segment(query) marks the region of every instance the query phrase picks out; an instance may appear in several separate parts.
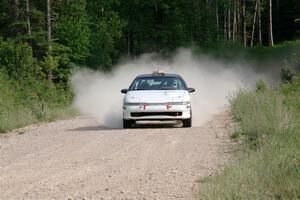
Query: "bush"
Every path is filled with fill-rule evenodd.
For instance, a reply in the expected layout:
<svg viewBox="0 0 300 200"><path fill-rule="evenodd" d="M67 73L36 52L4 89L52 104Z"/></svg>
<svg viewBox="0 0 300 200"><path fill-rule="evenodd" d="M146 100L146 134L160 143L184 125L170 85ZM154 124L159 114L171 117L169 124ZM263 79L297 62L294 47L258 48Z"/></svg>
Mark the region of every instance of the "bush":
<svg viewBox="0 0 300 200"><path fill-rule="evenodd" d="M32 49L26 44L17 44L11 41L3 41L0 37L0 132L4 132L33 123L41 121L48 121L67 116L74 113L69 107L72 96L71 92L68 86L64 85L50 83L45 80L46 76L43 72L42 68L38 65L37 61L32 57ZM48 58L48 63L52 65L57 64Z"/></svg>
<svg viewBox="0 0 300 200"><path fill-rule="evenodd" d="M259 92L264 92L265 91L267 87L266 83L262 80L258 80L256 83L256 91Z"/></svg>
<svg viewBox="0 0 300 200"><path fill-rule="evenodd" d="M13 41L9 40L5 42L0 36L0 68L4 70L9 76L9 77L17 80L20 82L22 82L28 79L35 78L39 78L43 76L41 69L38 65L36 60L32 56L32 51L31 47L26 44L19 43L17 44Z"/></svg>

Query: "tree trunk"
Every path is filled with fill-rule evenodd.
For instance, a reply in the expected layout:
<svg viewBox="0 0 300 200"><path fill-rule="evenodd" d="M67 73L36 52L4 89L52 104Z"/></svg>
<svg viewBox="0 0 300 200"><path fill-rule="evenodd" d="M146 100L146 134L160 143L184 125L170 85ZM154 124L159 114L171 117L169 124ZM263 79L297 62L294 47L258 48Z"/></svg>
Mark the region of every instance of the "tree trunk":
<svg viewBox="0 0 300 200"><path fill-rule="evenodd" d="M232 34L232 38L233 44L236 40L236 33L237 27L236 12L236 0L234 0L234 6L233 17L233 21Z"/></svg>
<svg viewBox="0 0 300 200"><path fill-rule="evenodd" d="M260 0L256 0L255 8L255 12L253 18L252 30L251 39L251 47L253 47L254 35L255 31L256 19L257 14L258 2Z"/></svg>
<svg viewBox="0 0 300 200"><path fill-rule="evenodd" d="M127 55L130 56L130 32L128 29L127 34Z"/></svg>
<svg viewBox="0 0 300 200"><path fill-rule="evenodd" d="M258 0L258 20L259 28L258 26L259 34L259 44L261 47L262 43L262 36L261 21L261 0Z"/></svg>
<svg viewBox="0 0 300 200"><path fill-rule="evenodd" d="M216 1L216 12L215 10L216 14L216 24L217 28L216 26L217 30L217 36L219 40L219 16L218 5Z"/></svg>
<svg viewBox="0 0 300 200"><path fill-rule="evenodd" d="M273 32L272 17L272 0L269 0L269 45L272 47L274 45L273 36Z"/></svg>
<svg viewBox="0 0 300 200"><path fill-rule="evenodd" d="M15 20L16 22L19 18L19 0L14 0L15 12Z"/></svg>
<svg viewBox="0 0 300 200"><path fill-rule="evenodd" d="M48 46L50 47L52 39L52 35L51 24L51 0L47 0L47 34Z"/></svg>
<svg viewBox="0 0 300 200"><path fill-rule="evenodd" d="M51 26L51 0L47 0L47 32L48 48L48 56L51 56L52 51L51 49L52 35L51 31L52 33ZM48 79L49 83L52 83L53 81L52 69L49 69L48 75Z"/></svg>
<svg viewBox="0 0 300 200"><path fill-rule="evenodd" d="M227 12L225 7L224 10L224 41L227 41Z"/></svg>
<svg viewBox="0 0 300 200"><path fill-rule="evenodd" d="M30 5L29 0L26 0L26 11L27 25L27 31L29 36L31 36L31 29L30 14Z"/></svg>
<svg viewBox="0 0 300 200"><path fill-rule="evenodd" d="M243 9L242 14L243 12L243 18L242 16L243 20L243 36L244 46L247 47L247 37L246 22L246 8L245 1L247 0L243 0Z"/></svg>
<svg viewBox="0 0 300 200"><path fill-rule="evenodd" d="M16 23L19 19L20 11L19 5L20 7L19 2L19 0L14 0L14 11L15 9L14 13L15 21ZM19 36L21 33L20 29L18 24L16 24L15 30L16 36Z"/></svg>
<svg viewBox="0 0 300 200"><path fill-rule="evenodd" d="M230 0L228 2L229 9L228 7L228 41L231 41L231 15L230 4Z"/></svg>
<svg viewBox="0 0 300 200"><path fill-rule="evenodd" d="M240 35L242 35L241 28L242 27L241 24L241 0L236 0L237 2L237 11L236 16L237 14L236 29L236 41L241 41L242 36Z"/></svg>

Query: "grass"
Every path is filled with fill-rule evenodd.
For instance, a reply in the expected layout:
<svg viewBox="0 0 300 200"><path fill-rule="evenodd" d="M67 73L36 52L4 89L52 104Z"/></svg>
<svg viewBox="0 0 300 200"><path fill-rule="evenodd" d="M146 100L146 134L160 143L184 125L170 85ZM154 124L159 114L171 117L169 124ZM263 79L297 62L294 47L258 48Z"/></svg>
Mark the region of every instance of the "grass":
<svg viewBox="0 0 300 200"><path fill-rule="evenodd" d="M19 83L9 78L4 72L0 71L0 133L4 133L14 129L18 128L34 123L53 121L57 119L62 119L70 117L77 114L76 110L70 106L70 99L68 96L67 91L59 89L51 85L37 81L34 85L34 88L32 83L21 87Z"/></svg>
<svg viewBox="0 0 300 200"><path fill-rule="evenodd" d="M243 137L244 143L236 155L237 159L216 176L204 180L201 186L201 191L199 195L199 199L211 199L215 200L220 199L271 199L300 199L300 99L300 84L297 80L295 83L287 84L271 88L267 88L259 89L255 91L241 90L234 95L230 101L233 117L240 125L240 130L231 137L236 138Z"/></svg>
<svg viewBox="0 0 300 200"><path fill-rule="evenodd" d="M4 133L13 130L13 129L23 127L27 125L42 122L47 122L54 121L58 119L65 119L73 116L77 114L76 110L70 106L62 107L64 106L53 108L48 108L40 110L40 114L36 114L30 109L26 107L22 106L17 106L19 107L14 108L14 110L7 110L1 113L0 118L0 133Z"/></svg>

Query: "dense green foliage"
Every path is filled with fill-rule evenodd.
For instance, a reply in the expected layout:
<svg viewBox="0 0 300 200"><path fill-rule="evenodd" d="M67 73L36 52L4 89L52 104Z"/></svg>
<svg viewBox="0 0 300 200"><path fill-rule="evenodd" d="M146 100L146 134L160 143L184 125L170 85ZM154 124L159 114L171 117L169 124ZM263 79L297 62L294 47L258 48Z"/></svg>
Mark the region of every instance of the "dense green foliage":
<svg viewBox="0 0 300 200"><path fill-rule="evenodd" d="M43 120L52 120L57 117L69 114L65 108L70 103L71 97L71 93L66 90L62 85L49 83L45 80L41 67L39 67L37 60L33 58L31 48L25 44L17 44L12 41L4 41L0 37L0 117L0 132L4 132L13 128L19 127L31 123L37 122Z"/></svg>
<svg viewBox="0 0 300 200"><path fill-rule="evenodd" d="M69 59L76 63L81 63L85 61L89 55L91 31L89 27L89 23L86 8L87 4L85 0L78 0L74 1L61 1L55 5L54 12L58 13L58 16L56 20L54 20L53 30L54 38L57 39L57 43L61 44L69 49L68 56Z"/></svg>
<svg viewBox="0 0 300 200"><path fill-rule="evenodd" d="M49 42L47 36L47 1L15 0L17 1L0 0L0 35L5 39L9 38L22 43L28 43L32 48L34 57L41 62L49 53L54 56L58 63L57 67L50 72L59 80L63 72L66 77L71 65L66 65L70 62L98 69L109 70L120 57L125 55L134 56L147 52L168 52L173 51L180 47L186 47L195 46L203 48L211 47L215 49L224 42L243 44L243 22L246 21L246 38L248 45L250 45L252 26L256 0L246 1L245 8L245 20L243 20L242 10L243 0L215 0L211 1L201 0L186 1L180 0L152 0L148 1L136 0L123 1L117 0L79 0L63 1L53 0L50 5L51 23L51 47L49 51ZM275 42L296 39L299 35L300 5L297 0L288 0L283 3L277 1L273 1L273 25ZM260 0L262 43L268 45L268 34L268 0ZM257 26L254 35L254 44L259 44Z"/></svg>
<svg viewBox="0 0 300 200"><path fill-rule="evenodd" d="M113 9L113 5L118 5L116 1L94 0L96 1L88 1L87 6L87 10L89 14L90 22L90 27L91 33L90 42L91 46L87 63L90 67L95 68L101 68L107 70L111 68L114 60L120 53L116 46L122 35L122 30L126 24L124 20L120 18L119 14Z"/></svg>
<svg viewBox="0 0 300 200"><path fill-rule="evenodd" d="M200 199L299 199L300 197L300 131L300 82L296 74L291 78L285 79L283 83L275 87L268 88L265 83L261 81L257 82L256 90L252 91L246 90L241 90L234 95L231 99L231 106L233 117L239 124L239 130L233 136L233 138L238 138L244 142L237 154L238 159L224 170L222 173L210 179L203 180L202 190L200 194ZM299 63L293 66L296 66L295 72L299 70Z"/></svg>
<svg viewBox="0 0 300 200"><path fill-rule="evenodd" d="M47 83L37 81L29 82L25 81L21 84L18 82L10 79L4 71L0 71L0 117L0 133L4 132L20 127L30 124L35 123L42 121L51 121L60 118L68 117L76 113L69 105L69 100L64 98L68 95L66 95L64 90L56 88L53 85L52 87Z"/></svg>

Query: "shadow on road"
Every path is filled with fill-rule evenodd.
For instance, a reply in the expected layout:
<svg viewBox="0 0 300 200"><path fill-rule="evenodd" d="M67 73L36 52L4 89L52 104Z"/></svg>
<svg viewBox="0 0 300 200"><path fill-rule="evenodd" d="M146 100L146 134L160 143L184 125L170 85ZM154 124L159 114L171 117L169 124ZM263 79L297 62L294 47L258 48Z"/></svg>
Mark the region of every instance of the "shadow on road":
<svg viewBox="0 0 300 200"><path fill-rule="evenodd" d="M164 123L144 123L142 124L134 124L132 128L130 129L148 129L165 128L180 128L181 126L181 124L177 124L171 123L172 124ZM101 125L99 126L85 126L72 129L67 130L70 131L77 131L81 132L86 131L93 131L110 130L123 130L125 129L118 127L120 128L114 128L102 126Z"/></svg>
<svg viewBox="0 0 300 200"><path fill-rule="evenodd" d="M133 127L133 129L144 129L159 128L177 128L181 127L180 125L176 124L150 124L146 123L148 124L135 124Z"/></svg>
<svg viewBox="0 0 300 200"><path fill-rule="evenodd" d="M83 126L85 127L80 127L72 129L67 130L70 131L92 131L107 130L117 130L119 129L120 131L120 128L113 128L102 126Z"/></svg>

